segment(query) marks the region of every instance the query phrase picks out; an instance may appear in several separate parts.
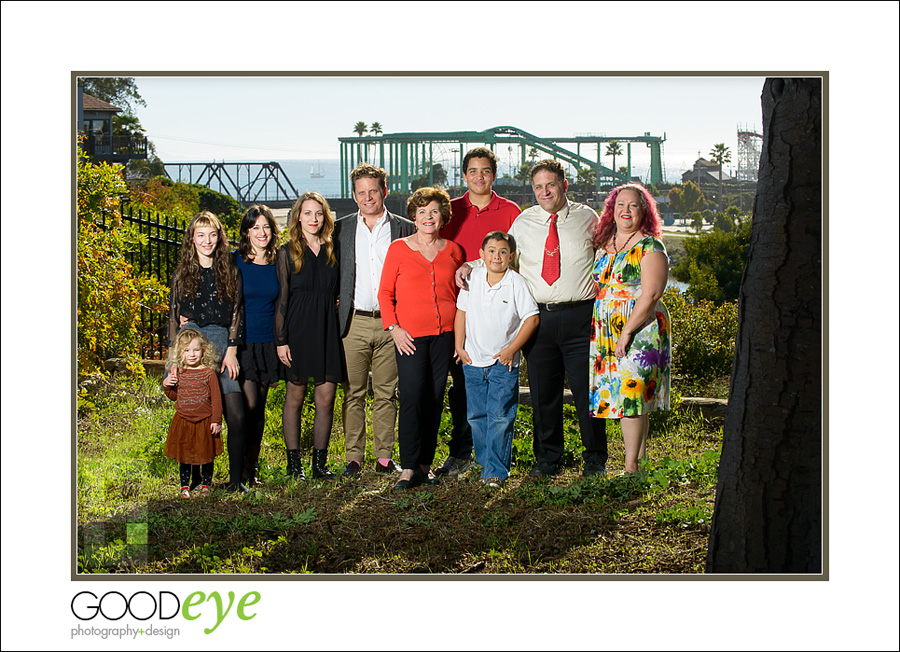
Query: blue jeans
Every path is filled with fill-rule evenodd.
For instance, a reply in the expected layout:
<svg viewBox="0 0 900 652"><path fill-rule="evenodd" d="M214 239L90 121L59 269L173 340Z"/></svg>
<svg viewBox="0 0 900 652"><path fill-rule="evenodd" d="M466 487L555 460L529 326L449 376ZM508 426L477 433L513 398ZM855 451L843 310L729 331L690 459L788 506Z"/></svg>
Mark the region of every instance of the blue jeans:
<svg viewBox="0 0 900 652"><path fill-rule="evenodd" d="M519 373L517 366L511 372L506 365L496 363L489 367L462 366L465 377L468 421L471 427L476 459L483 468L482 478L508 478L511 465L511 453L513 437L513 427L518 405Z"/></svg>

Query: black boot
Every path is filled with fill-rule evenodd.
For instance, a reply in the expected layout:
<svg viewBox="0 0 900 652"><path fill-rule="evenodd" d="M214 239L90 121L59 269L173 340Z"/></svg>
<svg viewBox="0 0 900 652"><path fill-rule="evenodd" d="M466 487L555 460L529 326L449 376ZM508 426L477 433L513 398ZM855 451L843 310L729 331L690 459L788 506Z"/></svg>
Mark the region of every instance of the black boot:
<svg viewBox="0 0 900 652"><path fill-rule="evenodd" d="M263 486L263 482L258 478L258 465L245 458L243 470L243 477L246 485L251 488Z"/></svg>
<svg viewBox="0 0 900 652"><path fill-rule="evenodd" d="M226 492L237 493L248 493L249 489L241 482L230 482L226 487Z"/></svg>
<svg viewBox="0 0 900 652"><path fill-rule="evenodd" d="M288 476L299 480L306 481L306 476L302 464L302 460L301 451L299 450L287 450L287 470Z"/></svg>
<svg viewBox="0 0 900 652"><path fill-rule="evenodd" d="M336 480L336 476L327 468L327 449L313 449L311 476L315 479L323 479L328 481L332 481Z"/></svg>

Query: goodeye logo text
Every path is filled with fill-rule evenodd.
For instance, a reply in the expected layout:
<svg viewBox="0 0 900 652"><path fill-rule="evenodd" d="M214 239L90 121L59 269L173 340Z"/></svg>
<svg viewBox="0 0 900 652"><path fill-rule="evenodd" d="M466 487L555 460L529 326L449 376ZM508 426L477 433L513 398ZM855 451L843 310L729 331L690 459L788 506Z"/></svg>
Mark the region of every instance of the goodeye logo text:
<svg viewBox="0 0 900 652"><path fill-rule="evenodd" d="M234 610L234 615L241 621L252 620L257 614L249 609L260 601L261 595L257 590L246 593L235 603L235 592L228 591L227 605L218 591L211 591L208 596L202 591L196 591L189 594L183 603L178 596L170 591L160 591L155 595L146 591L137 591L128 596L118 591L109 591L99 596L91 591L81 591L74 596L71 603L71 610L74 616L82 621L91 621L98 617L110 621L118 621L127 616L139 621L147 621L155 616L162 621L169 621L179 616L188 621L194 621L208 614L207 622L215 622L203 630L205 634L212 634ZM93 632L81 630L80 626L72 630L72 636ZM156 633L150 628L147 633ZM103 635L102 631L92 633ZM121 631L132 633L130 629ZM164 634L166 630L158 632Z"/></svg>

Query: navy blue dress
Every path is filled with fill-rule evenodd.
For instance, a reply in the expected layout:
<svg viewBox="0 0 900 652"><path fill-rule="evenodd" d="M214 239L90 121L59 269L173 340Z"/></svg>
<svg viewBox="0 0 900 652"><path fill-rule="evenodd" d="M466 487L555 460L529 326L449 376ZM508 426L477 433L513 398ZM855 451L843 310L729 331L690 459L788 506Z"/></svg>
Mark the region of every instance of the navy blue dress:
<svg viewBox="0 0 900 652"><path fill-rule="evenodd" d="M278 359L274 342L274 323L275 307L279 293L279 285L275 265L258 265L244 260L238 251L233 252L235 263L241 273L243 282L244 318L244 337L245 345L238 349L238 358L243 379L267 385L272 385L283 379L283 367Z"/></svg>

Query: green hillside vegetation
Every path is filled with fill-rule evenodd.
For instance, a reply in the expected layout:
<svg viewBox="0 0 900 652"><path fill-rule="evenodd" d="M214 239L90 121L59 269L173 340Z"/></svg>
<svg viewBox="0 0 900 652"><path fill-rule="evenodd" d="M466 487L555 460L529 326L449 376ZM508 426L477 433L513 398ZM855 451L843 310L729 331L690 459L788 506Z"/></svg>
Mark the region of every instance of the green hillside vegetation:
<svg viewBox="0 0 900 652"><path fill-rule="evenodd" d="M653 414L648 449L650 459L639 474L623 475L624 451L618 425L608 421L610 458L607 477L580 478L581 445L571 408L566 408L565 472L549 480L534 482L524 477L532 462L530 409L521 406L515 429L513 475L501 491L489 492L477 480L477 471L446 484L401 495L389 491L395 479L374 473L372 451L368 450L364 474L356 481L302 483L286 477L280 419L284 390L279 386L269 401L260 472L266 486L240 498L223 491L227 473L225 455L217 461L213 493L207 498L178 499L177 464L161 453L174 406L162 393L156 380L96 379L82 386L79 403L77 469L78 571L91 573L702 573L714 495L722 425L679 411ZM329 455L333 469L344 459L339 395ZM445 412L437 458L444 457L451 424ZM310 404L304 417L304 449L311 448Z"/></svg>

